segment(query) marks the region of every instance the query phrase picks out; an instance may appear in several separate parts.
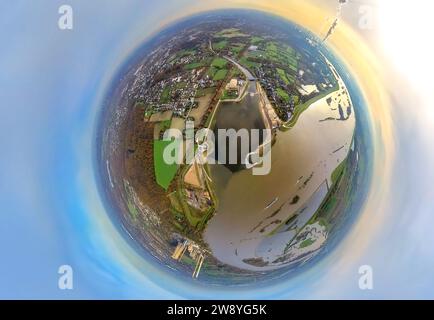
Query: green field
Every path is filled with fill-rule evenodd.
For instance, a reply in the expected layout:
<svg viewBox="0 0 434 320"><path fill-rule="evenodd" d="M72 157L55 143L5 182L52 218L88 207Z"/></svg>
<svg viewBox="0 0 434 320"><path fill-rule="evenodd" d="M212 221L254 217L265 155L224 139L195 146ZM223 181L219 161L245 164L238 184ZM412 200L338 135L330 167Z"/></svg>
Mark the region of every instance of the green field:
<svg viewBox="0 0 434 320"><path fill-rule="evenodd" d="M218 58L220 57L216 58L212 61L211 66L217 68L221 69L225 67L227 64L227 60L222 58Z"/></svg>
<svg viewBox="0 0 434 320"><path fill-rule="evenodd" d="M247 57L249 58L264 59L262 58L266 57L266 53L264 51L260 50L255 50L257 51L252 51L248 52Z"/></svg>
<svg viewBox="0 0 434 320"><path fill-rule="evenodd" d="M158 184L166 190L167 190L170 184L174 178L177 172L178 168L178 164L167 164L164 160L163 156L164 150L169 144L173 143L172 141L154 140L154 145L153 149L154 157L154 168L156 180Z"/></svg>
<svg viewBox="0 0 434 320"><path fill-rule="evenodd" d="M267 43L266 50L266 54L267 58L273 61L277 61L278 57L278 49L275 43L271 42L269 43Z"/></svg>
<svg viewBox="0 0 434 320"><path fill-rule="evenodd" d="M218 70L216 67L212 67L212 66L208 69L207 74L208 76L212 78Z"/></svg>
<svg viewBox="0 0 434 320"><path fill-rule="evenodd" d="M281 88L277 88L277 93L280 98L287 103L289 102L289 95L286 91Z"/></svg>
<svg viewBox="0 0 434 320"><path fill-rule="evenodd" d="M316 242L311 239L309 238L305 240L300 244L300 248L304 248L309 246L313 244L314 242Z"/></svg>
<svg viewBox="0 0 434 320"><path fill-rule="evenodd" d="M188 64L183 67L187 70L191 70L205 66L203 62L195 62L193 63Z"/></svg>
<svg viewBox="0 0 434 320"><path fill-rule="evenodd" d="M171 63L178 59L186 56L193 55L196 53L196 49L184 49L180 51L171 56L169 60L169 63Z"/></svg>
<svg viewBox="0 0 434 320"><path fill-rule="evenodd" d="M226 48L226 47L228 43L228 41L227 40L223 40L219 42L218 42L214 44L213 43L213 48L217 50L221 50L225 48Z"/></svg>
<svg viewBox="0 0 434 320"><path fill-rule="evenodd" d="M297 72L298 68L298 62L293 60L289 60L289 62L288 67L295 73Z"/></svg>
<svg viewBox="0 0 434 320"><path fill-rule="evenodd" d="M285 71L282 69L278 68L276 69L280 77L284 82L287 86L290 82L287 77Z"/></svg>
<svg viewBox="0 0 434 320"><path fill-rule="evenodd" d="M184 49L180 51L175 55L180 58L187 56L192 55L194 55L196 53L196 49Z"/></svg>
<svg viewBox="0 0 434 320"><path fill-rule="evenodd" d="M160 103L167 103L169 101L170 97L170 89L169 87L165 87L161 95L160 99Z"/></svg>
<svg viewBox="0 0 434 320"><path fill-rule="evenodd" d="M232 92L225 90L224 89L223 96L222 94L221 100L235 99L239 96L233 92Z"/></svg>
<svg viewBox="0 0 434 320"><path fill-rule="evenodd" d="M242 65L247 68L251 71L255 68L260 66L260 64L256 62L250 60L246 57L242 57L239 62Z"/></svg>
<svg viewBox="0 0 434 320"><path fill-rule="evenodd" d="M276 44L275 42L268 42L265 48L265 52L262 53L267 59L279 64L283 67L288 68L295 74L298 69L298 61L299 57L294 49L289 46ZM289 76L292 77L292 75L287 76L290 81Z"/></svg>
<svg viewBox="0 0 434 320"><path fill-rule="evenodd" d="M240 45L235 45L231 46L230 51L235 55L237 55L243 50L244 46L243 44L238 44Z"/></svg>
<svg viewBox="0 0 434 320"><path fill-rule="evenodd" d="M290 83L294 83L296 80L295 76L290 74L286 74L287 77Z"/></svg>
<svg viewBox="0 0 434 320"><path fill-rule="evenodd" d="M220 69L222 70L218 70L215 74L213 78L214 81L218 81L222 80L226 77L228 70L226 69Z"/></svg>
<svg viewBox="0 0 434 320"><path fill-rule="evenodd" d="M255 45L256 44L258 44L264 40L262 37L254 36L251 38L251 43Z"/></svg>

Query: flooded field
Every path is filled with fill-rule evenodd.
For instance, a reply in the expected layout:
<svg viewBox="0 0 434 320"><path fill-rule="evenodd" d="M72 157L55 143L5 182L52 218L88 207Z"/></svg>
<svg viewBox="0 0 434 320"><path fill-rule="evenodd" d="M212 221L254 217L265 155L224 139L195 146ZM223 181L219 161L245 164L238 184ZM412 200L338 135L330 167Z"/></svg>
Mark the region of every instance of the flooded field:
<svg viewBox="0 0 434 320"><path fill-rule="evenodd" d="M272 270L291 263L298 259L296 254L290 259L279 259L288 253L288 247L297 233L308 227L307 222L313 216L333 184L332 173L346 158L351 148L355 126L355 118L350 97L344 83L332 65L327 61L336 77L338 84L338 89L315 102L301 114L296 124L290 130L278 132L276 141L271 150L271 171L268 175L256 176L249 170L232 172L222 165L211 165L211 171L219 201L216 214L209 223L204 236L217 259L230 265L249 270ZM220 109L216 119L228 115L229 124L250 125L251 117L256 118L258 105L255 96L249 96L239 106L231 105L224 106L232 111ZM322 230L318 239L324 242L327 235ZM314 246L321 246L320 241Z"/></svg>

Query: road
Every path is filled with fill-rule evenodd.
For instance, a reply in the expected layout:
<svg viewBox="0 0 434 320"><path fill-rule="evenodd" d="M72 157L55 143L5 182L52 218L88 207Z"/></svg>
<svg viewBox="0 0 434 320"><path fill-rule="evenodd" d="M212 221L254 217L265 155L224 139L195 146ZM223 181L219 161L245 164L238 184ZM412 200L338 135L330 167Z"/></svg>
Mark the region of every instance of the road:
<svg viewBox="0 0 434 320"><path fill-rule="evenodd" d="M252 81L256 81L256 77L247 69L231 58L227 56L224 56L222 57L226 59L238 67L245 75L247 79L247 80Z"/></svg>

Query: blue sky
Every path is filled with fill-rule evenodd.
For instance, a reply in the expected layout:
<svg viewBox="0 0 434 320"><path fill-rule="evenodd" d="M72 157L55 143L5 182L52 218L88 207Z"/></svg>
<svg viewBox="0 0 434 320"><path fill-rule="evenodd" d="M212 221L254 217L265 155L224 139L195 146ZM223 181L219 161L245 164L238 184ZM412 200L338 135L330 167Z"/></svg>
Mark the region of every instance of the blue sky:
<svg viewBox="0 0 434 320"><path fill-rule="evenodd" d="M392 122L393 161L387 163L391 179L377 175L368 208L379 208L365 211L353 231L339 248L316 266L297 278L289 279L276 286L252 289L217 289L188 284L168 276L164 271L144 261L119 234L106 215L96 189L91 157L94 122L106 89L117 69L125 58L151 34L176 15L205 6L211 1L125 1L109 2L100 0L88 1L72 0L68 2L74 9L74 30L62 31L57 28L58 9L65 1L17 1L0 4L0 37L2 44L0 51L0 143L2 150L0 161L0 252L2 256L0 267L0 298L276 298L434 298L434 233L431 228L434 224L433 185L434 179L432 142L433 122L422 114L429 111L413 92L400 92L399 96L388 83L392 107L386 111ZM361 291L358 287L358 266L369 263L374 269L374 291ZM65 263L74 268L74 290L59 291L57 268ZM379 144L378 153L389 153L392 146ZM419 104L419 112L409 112L409 105ZM231 2L222 1L221 7Z"/></svg>

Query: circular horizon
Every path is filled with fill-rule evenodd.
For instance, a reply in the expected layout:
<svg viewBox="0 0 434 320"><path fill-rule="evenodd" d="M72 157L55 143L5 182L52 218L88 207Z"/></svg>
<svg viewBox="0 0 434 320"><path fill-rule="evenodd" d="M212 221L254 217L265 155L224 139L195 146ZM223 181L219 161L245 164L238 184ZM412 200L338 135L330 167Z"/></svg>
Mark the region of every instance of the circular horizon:
<svg viewBox="0 0 434 320"><path fill-rule="evenodd" d="M370 143L371 135L365 103L359 88L344 66L329 49L322 45L320 40L310 32L288 20L285 20L286 26L298 30L307 37L311 37L321 51L331 62L341 76L353 101L356 118L355 134L357 138L357 157L363 157L365 164L361 170L360 180L357 186L359 192L352 191L355 198L350 206L340 213L343 219L340 223L343 227L338 228L327 240L327 249L322 251L307 262L303 262L301 267L297 268L280 270L277 275L270 273L264 276L255 276L246 281L240 282L240 286L259 281L265 281L273 283L289 274L294 275L307 269L322 258L327 252L331 252L341 241L345 241L345 237L361 209L365 199L370 181L372 158ZM266 20L283 22L283 18L262 12L249 10L223 10L203 13L185 18L159 32L133 52L119 70L118 74L112 81L104 101L109 101L102 111L99 119L97 151L97 157L99 180L104 184L100 189L102 195L105 200L104 203L109 215L117 225L124 237L134 239L133 245L144 258L153 263L159 264L148 250L143 250L143 246L137 247L136 236L131 234L131 229L121 227L117 209L113 209L113 198L108 191L113 184L107 160L101 152L101 146L106 146L107 141L103 142L105 129L107 130L107 122L113 111L108 106L116 99L115 92L120 92L118 85L120 79L133 68L137 66L137 61L143 58L144 53L149 52L160 42L162 37L169 38L177 33L177 30L197 20L214 15L222 15L234 13L242 15L247 14L262 16ZM180 271L174 271L166 267L167 273L177 275ZM224 284L220 282L205 280L204 283ZM184 279L188 282L185 272L181 272ZM230 279L228 282L233 283Z"/></svg>

